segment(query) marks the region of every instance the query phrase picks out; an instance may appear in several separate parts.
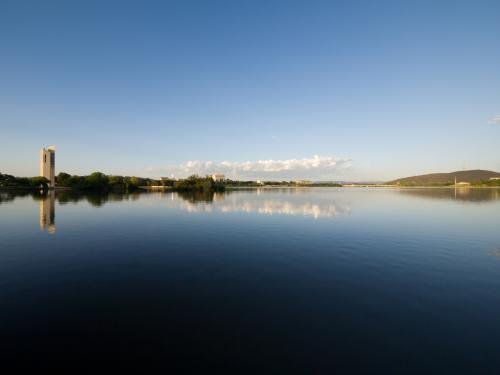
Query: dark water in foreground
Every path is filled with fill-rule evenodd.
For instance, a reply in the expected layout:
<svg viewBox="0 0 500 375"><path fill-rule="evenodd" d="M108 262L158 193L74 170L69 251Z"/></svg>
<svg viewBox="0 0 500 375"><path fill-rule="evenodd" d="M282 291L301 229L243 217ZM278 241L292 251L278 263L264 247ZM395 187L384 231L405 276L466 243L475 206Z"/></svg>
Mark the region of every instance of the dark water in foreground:
<svg viewBox="0 0 500 375"><path fill-rule="evenodd" d="M59 192L55 197L17 196L0 191L0 307L1 365L29 366L33 368L64 367L68 372L90 368L97 374L104 364L117 369L141 369L136 373L148 373L148 368L207 371L215 366L219 371L261 373L332 373L339 370L372 372L499 373L500 369L500 190L450 190L446 189L378 190L336 189L260 190L231 192L223 195L185 196L169 193L148 193L132 195L84 196Z"/></svg>

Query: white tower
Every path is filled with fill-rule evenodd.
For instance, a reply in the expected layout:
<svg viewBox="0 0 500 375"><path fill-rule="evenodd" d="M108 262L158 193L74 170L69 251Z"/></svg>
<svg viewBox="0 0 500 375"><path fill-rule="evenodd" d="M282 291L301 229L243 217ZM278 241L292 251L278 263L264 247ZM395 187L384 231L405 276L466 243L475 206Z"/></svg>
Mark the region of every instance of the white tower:
<svg viewBox="0 0 500 375"><path fill-rule="evenodd" d="M47 178L49 181L49 188L55 188L55 146L49 146L47 149L43 148L40 151L40 176Z"/></svg>

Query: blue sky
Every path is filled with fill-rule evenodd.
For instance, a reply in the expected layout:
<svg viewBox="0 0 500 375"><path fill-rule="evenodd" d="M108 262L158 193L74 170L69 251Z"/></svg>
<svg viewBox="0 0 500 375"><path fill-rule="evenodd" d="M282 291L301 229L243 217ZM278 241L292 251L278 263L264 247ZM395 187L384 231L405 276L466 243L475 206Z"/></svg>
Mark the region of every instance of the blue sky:
<svg viewBox="0 0 500 375"><path fill-rule="evenodd" d="M500 113L500 1L96 1L3 1L0 6L0 172L18 175L37 175L39 147L57 145L57 170L82 175L98 170L106 173L147 176L180 175L193 171L186 166L200 166L200 172L223 170L241 177L381 180L422 173L477 168L500 171L500 120L494 120Z"/></svg>

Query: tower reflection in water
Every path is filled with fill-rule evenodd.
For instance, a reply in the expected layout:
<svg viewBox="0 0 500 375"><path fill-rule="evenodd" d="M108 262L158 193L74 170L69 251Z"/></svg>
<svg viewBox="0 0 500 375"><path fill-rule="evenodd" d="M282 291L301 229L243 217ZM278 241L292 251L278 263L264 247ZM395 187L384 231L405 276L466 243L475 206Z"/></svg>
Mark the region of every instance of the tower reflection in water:
<svg viewBox="0 0 500 375"><path fill-rule="evenodd" d="M39 222L41 232L46 230L50 234L54 234L56 230L55 223L55 190L50 190L40 198L39 205L40 217Z"/></svg>

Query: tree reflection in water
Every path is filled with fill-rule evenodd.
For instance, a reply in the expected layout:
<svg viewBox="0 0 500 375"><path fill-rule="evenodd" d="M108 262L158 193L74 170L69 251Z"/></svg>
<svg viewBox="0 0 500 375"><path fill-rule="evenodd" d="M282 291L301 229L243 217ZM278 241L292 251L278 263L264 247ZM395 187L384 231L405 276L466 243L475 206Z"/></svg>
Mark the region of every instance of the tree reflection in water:
<svg viewBox="0 0 500 375"><path fill-rule="evenodd" d="M165 201L167 208L181 209L191 213L209 212L228 213L234 212L255 213L265 215L297 215L315 218L330 217L351 213L351 202L343 198L349 194L353 199L355 191L349 188L342 188L334 190L312 189L247 189L229 190L225 192L154 192L146 191L130 193L114 193L84 192L68 190L41 192L37 191L7 190L0 191L0 204L8 204L16 200L30 197L39 202L40 229L55 233L55 216L56 202L60 205L75 204L86 202L93 207L101 207L110 202L135 201L143 197ZM500 189L490 188L405 188L403 189L391 189L391 193L422 199L437 199L461 202L484 202L500 200Z"/></svg>
<svg viewBox="0 0 500 375"><path fill-rule="evenodd" d="M445 199L461 201L476 202L482 202L498 200L500 199L500 189L496 188L485 188L463 187L458 188L403 188L398 190L399 193L408 196L431 199Z"/></svg>

